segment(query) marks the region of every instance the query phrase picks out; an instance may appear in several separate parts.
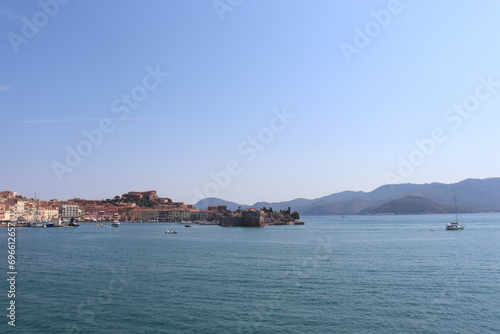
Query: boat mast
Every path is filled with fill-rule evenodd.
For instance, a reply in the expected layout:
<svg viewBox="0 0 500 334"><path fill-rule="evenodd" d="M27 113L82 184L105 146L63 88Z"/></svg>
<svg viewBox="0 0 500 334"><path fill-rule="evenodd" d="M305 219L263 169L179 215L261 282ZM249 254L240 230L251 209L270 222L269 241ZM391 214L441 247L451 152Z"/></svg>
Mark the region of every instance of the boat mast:
<svg viewBox="0 0 500 334"><path fill-rule="evenodd" d="M33 217L36 224L38 221L38 208L36 196L36 192L35 194L34 203L34 215Z"/></svg>
<svg viewBox="0 0 500 334"><path fill-rule="evenodd" d="M456 219L457 224L458 222L458 211L457 207L456 194L454 194L455 207Z"/></svg>

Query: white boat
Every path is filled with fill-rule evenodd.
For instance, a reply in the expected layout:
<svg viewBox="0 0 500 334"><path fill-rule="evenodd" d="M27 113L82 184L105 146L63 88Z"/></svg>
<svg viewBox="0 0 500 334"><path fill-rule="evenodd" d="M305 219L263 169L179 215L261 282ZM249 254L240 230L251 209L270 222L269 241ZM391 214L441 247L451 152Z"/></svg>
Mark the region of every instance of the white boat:
<svg viewBox="0 0 500 334"><path fill-rule="evenodd" d="M120 222L116 219L112 222L111 226L114 227L118 227L120 226Z"/></svg>
<svg viewBox="0 0 500 334"><path fill-rule="evenodd" d="M177 231L173 230L168 230L168 229L164 232L167 234L177 234Z"/></svg>
<svg viewBox="0 0 500 334"><path fill-rule="evenodd" d="M458 225L458 222L454 222L446 224L446 230L462 230L464 229L464 225Z"/></svg>
<svg viewBox="0 0 500 334"><path fill-rule="evenodd" d="M446 224L445 230L463 230L465 226L463 225L459 225L458 222L458 212L456 202L456 195L455 198L455 205L456 217L456 221L451 223Z"/></svg>

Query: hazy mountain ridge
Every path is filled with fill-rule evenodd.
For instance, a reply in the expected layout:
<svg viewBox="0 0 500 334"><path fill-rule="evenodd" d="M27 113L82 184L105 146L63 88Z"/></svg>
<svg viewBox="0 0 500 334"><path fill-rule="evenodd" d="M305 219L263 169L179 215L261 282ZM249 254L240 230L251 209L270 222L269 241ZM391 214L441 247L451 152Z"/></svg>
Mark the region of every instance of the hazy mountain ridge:
<svg viewBox="0 0 500 334"><path fill-rule="evenodd" d="M462 212L500 212L500 178L489 178L487 179L468 179L452 184L435 183L423 184L397 184L381 186L370 192L354 191L345 191L314 199L308 199L300 198L289 201L271 203L267 202L258 202L253 205L244 205L215 198L207 198L194 205L201 209L205 209L208 205L228 205L228 209L235 210L239 207L246 209L252 207L256 208L271 207L275 210L284 210L290 207L304 215L338 215L365 214L376 211L379 207L389 202L410 196L421 198L431 202L416 199L393 203L392 209L396 211L398 203L408 205L412 203L416 206L427 207L428 211L422 209L423 213L436 213L436 211L449 211L449 208L454 208L454 194L457 199L457 205ZM389 214L395 214L395 212L385 212Z"/></svg>
<svg viewBox="0 0 500 334"><path fill-rule="evenodd" d="M388 214L403 215L426 214L436 214L453 213L456 211L454 207L445 206L423 197L417 196L406 196L404 197L392 200L376 208L365 212L368 214Z"/></svg>

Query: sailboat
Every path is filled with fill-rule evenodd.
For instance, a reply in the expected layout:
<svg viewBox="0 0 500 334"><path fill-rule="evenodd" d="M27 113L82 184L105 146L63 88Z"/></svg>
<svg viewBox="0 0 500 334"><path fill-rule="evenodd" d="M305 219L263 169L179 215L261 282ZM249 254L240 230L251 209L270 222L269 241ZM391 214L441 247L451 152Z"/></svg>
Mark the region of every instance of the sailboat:
<svg viewBox="0 0 500 334"><path fill-rule="evenodd" d="M456 202L456 196L454 196L455 202L455 208L456 218L455 222L450 223L446 224L446 230L463 230L465 226L463 225L459 225L458 222L458 212Z"/></svg>

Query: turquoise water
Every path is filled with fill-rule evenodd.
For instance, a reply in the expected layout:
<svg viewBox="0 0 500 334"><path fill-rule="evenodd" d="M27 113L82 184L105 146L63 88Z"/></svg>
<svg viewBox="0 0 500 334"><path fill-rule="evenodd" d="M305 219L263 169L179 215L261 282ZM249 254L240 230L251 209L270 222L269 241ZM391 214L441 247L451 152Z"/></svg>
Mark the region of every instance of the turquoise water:
<svg viewBox="0 0 500 334"><path fill-rule="evenodd" d="M274 226L262 228L226 228L194 225L191 229L172 223L123 224L118 228L102 228L92 224L83 224L78 228L17 228L16 329L7 325L8 317L3 317L0 332L37 333L500 333L500 214L462 215L465 231L444 231L444 224L453 220L453 215L411 216L385 216L303 217L306 226ZM6 229L1 229L1 274L7 278ZM2 279L1 302L5 315L8 304L6 279ZM179 230L177 235L164 234L166 228Z"/></svg>

